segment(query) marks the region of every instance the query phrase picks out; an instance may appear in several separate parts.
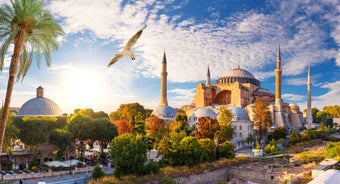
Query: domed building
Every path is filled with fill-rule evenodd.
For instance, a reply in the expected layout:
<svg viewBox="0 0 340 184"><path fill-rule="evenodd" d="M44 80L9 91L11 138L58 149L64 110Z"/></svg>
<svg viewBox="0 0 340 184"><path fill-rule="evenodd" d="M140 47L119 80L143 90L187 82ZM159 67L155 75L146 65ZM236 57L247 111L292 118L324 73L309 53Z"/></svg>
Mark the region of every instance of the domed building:
<svg viewBox="0 0 340 184"><path fill-rule="evenodd" d="M242 108L240 107L232 106L228 105L227 108L232 112L233 116L232 121L231 119L231 124L234 130L234 134L233 139L236 140L238 148L242 148L247 143L247 139L249 135L253 135L254 128L253 123L250 119L247 112Z"/></svg>
<svg viewBox="0 0 340 184"><path fill-rule="evenodd" d="M17 116L63 116L62 112L58 106L55 102L49 99L44 97L44 88L40 86L36 89L36 98L33 98L24 103L19 110L17 114Z"/></svg>
<svg viewBox="0 0 340 184"><path fill-rule="evenodd" d="M284 102L281 98L281 76L282 72L281 67L281 61L280 48L279 46L276 62L275 76L276 74L275 90L274 94L261 87L261 82L257 79L256 79L252 73L238 66L235 68L226 72L220 77L217 79L215 84L211 84L210 79L210 71L208 66L206 76L206 80L205 84L201 82L197 84L195 97L193 101L194 105L194 108L212 107L218 105L229 105L230 107L237 107L239 109L237 113L241 112L240 108L246 109L249 121L253 121L253 112L255 99L259 99L266 102L271 113L273 127L285 126L287 130L298 129L303 127L303 120L298 107ZM234 108L230 110L235 110Z"/></svg>
<svg viewBox="0 0 340 184"><path fill-rule="evenodd" d="M153 110L152 115L154 115L161 119L166 120L173 120L176 115L177 115L177 111L173 108L169 106L158 106L157 108Z"/></svg>

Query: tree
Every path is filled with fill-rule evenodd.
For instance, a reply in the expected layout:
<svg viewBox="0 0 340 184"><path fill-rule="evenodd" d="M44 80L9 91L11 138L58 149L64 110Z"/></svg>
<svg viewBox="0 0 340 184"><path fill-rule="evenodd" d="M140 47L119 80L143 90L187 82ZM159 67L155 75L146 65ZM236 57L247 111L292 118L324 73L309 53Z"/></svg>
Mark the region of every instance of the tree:
<svg viewBox="0 0 340 184"><path fill-rule="evenodd" d="M177 165L181 164L182 161L180 153L180 143L185 136L186 136L186 132L183 131L179 132L173 131L175 132L170 132L169 134L165 134L158 144L157 145L157 150L162 156L163 161L171 165Z"/></svg>
<svg viewBox="0 0 340 184"><path fill-rule="evenodd" d="M61 157L66 150L71 148L72 146L73 141L72 140L72 136L70 132L65 129L55 129L54 131L49 134L49 143L52 145L56 146L58 149L59 155L57 156Z"/></svg>
<svg viewBox="0 0 340 184"><path fill-rule="evenodd" d="M2 40L0 54L0 71L2 71L7 52L12 43L14 46L9 68L9 76L7 86L3 113L2 114L0 128L0 150L2 150L3 143L6 126L15 78L22 81L27 73L33 60L36 59L38 67L40 66L41 56L43 56L48 66L50 66L51 60L51 52L58 49L59 45L57 38L63 35L64 33L62 29L53 19L52 15L43 8L45 2L38 0L13 0L10 5L6 4L2 4L0 8L0 40Z"/></svg>
<svg viewBox="0 0 340 184"><path fill-rule="evenodd" d="M94 112L93 109L89 108L84 108L86 109L75 109L73 114L70 115L70 120L71 120L80 115L85 116L91 117L92 119L105 118L109 118L107 113L103 112L104 111Z"/></svg>
<svg viewBox="0 0 340 184"><path fill-rule="evenodd" d="M233 117L233 113L225 106L221 106L219 112L218 118L218 122L220 126L220 130L219 131L216 135L216 139L218 140L218 143L222 143L228 140L231 140L233 136L234 132L234 129L232 128L231 121Z"/></svg>
<svg viewBox="0 0 340 184"><path fill-rule="evenodd" d="M10 147L11 149L13 146L13 142L11 141L18 139L19 132L20 130L15 126L13 121L15 117L12 111L11 113L10 111L8 121L6 127L5 136L3 144L6 149ZM0 111L0 118L2 113L2 108Z"/></svg>
<svg viewBox="0 0 340 184"><path fill-rule="evenodd" d="M288 134L288 133L287 129L283 126L282 126L275 128L273 132L272 137L273 139L278 140L282 138L284 139Z"/></svg>
<svg viewBox="0 0 340 184"><path fill-rule="evenodd" d="M72 119L68 125L68 129L72 136L74 141L80 141L80 150L83 157L84 149L84 141L91 138L92 133L93 129L92 131L93 126L91 126L92 122L92 120L91 118L87 116L80 115Z"/></svg>
<svg viewBox="0 0 340 184"><path fill-rule="evenodd" d="M334 106L325 106L323 109L324 112L329 113L332 117L336 118L340 118L340 106L336 105Z"/></svg>
<svg viewBox="0 0 340 184"><path fill-rule="evenodd" d="M146 143L140 138L142 137L137 137L132 134L127 133L127 134L120 135L114 138L111 144L110 149L110 153L113 163L115 167L114 171L114 175L119 178L123 174L137 174L141 173L144 167L144 163L146 162L147 158L147 151L146 147L147 147Z"/></svg>
<svg viewBox="0 0 340 184"><path fill-rule="evenodd" d="M95 166L92 173L92 177L94 180L98 180L98 179L103 177L105 176L105 172L100 166L96 166L96 168Z"/></svg>
<svg viewBox="0 0 340 184"><path fill-rule="evenodd" d="M219 110L218 121L219 125L222 126L227 126L231 124L231 121L233 117L233 113L225 106L221 106Z"/></svg>
<svg viewBox="0 0 340 184"><path fill-rule="evenodd" d="M203 155L204 151L202 148L200 144L196 138L192 136L186 136L188 137L184 137L180 143L180 149L181 157L180 157L184 165L191 166L193 166L203 161L204 153Z"/></svg>
<svg viewBox="0 0 340 184"><path fill-rule="evenodd" d="M116 125L118 131L118 135L121 135L125 133L133 133L133 126L129 121L125 120L118 120L113 123Z"/></svg>
<svg viewBox="0 0 340 184"><path fill-rule="evenodd" d="M271 119L270 112L268 108L267 103L258 98L257 97L255 101L254 118L254 125L257 130L258 128L258 132L259 138L258 142L261 142L263 135L264 137L267 133L267 129L271 126Z"/></svg>
<svg viewBox="0 0 340 184"><path fill-rule="evenodd" d="M147 117L146 123L147 135L154 137L158 130L159 130L164 127L165 124L162 119L160 119L156 116L155 115L151 115L148 119Z"/></svg>
<svg viewBox="0 0 340 184"><path fill-rule="evenodd" d="M112 124L108 118L101 118L99 119L94 119L91 124L92 130L92 131L89 136L92 141L96 141L97 140L100 142L101 146L101 152L103 152L104 147L106 147L108 143L112 141L112 139L118 135L117 128L114 124Z"/></svg>
<svg viewBox="0 0 340 184"><path fill-rule="evenodd" d="M197 123L196 124L195 137L198 139L209 138L213 140L217 131L219 131L220 127L216 119L214 119L210 117L203 117L199 118Z"/></svg>
<svg viewBox="0 0 340 184"><path fill-rule="evenodd" d="M131 119L134 117L142 116L141 121L144 121L146 117L146 111L143 106L138 103L132 103L128 104L122 104L116 111L109 114L109 117L112 122L114 122L118 120L135 121Z"/></svg>

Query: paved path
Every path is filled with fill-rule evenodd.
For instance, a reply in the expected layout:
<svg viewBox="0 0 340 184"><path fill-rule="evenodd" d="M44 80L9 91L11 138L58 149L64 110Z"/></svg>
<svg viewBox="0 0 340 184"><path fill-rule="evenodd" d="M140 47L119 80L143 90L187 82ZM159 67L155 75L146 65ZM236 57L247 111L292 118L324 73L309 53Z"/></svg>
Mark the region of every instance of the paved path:
<svg viewBox="0 0 340 184"><path fill-rule="evenodd" d="M43 178L31 179L23 179L23 184L85 184L89 179L90 181L92 172L86 173L88 172L84 172L82 173L78 173L73 175L71 174ZM113 168L104 167L105 173L111 175L113 172ZM19 178L13 183L15 184L19 184Z"/></svg>

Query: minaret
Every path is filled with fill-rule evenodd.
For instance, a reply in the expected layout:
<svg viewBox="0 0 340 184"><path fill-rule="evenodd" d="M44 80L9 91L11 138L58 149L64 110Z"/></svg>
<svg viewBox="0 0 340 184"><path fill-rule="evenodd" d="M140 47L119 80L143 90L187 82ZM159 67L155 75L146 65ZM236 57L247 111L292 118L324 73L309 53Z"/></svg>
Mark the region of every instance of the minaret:
<svg viewBox="0 0 340 184"><path fill-rule="evenodd" d="M275 105L281 105L281 76L282 72L281 67L281 58L280 49L280 45L279 43L277 56L276 63L276 67L275 71L276 75L276 82L275 99Z"/></svg>
<svg viewBox="0 0 340 184"><path fill-rule="evenodd" d="M306 120L307 124L309 124L313 123L313 120L311 106L311 84L312 86L311 80L310 65L308 65L308 71L307 86L307 91L308 95L307 100L307 109Z"/></svg>
<svg viewBox="0 0 340 184"><path fill-rule="evenodd" d="M165 50L164 53L162 63L161 80L161 89L160 87L161 96L159 106L168 106L167 97L167 64Z"/></svg>
<svg viewBox="0 0 340 184"><path fill-rule="evenodd" d="M209 65L208 65L206 77L206 82L205 86L208 87L210 87L210 74Z"/></svg>

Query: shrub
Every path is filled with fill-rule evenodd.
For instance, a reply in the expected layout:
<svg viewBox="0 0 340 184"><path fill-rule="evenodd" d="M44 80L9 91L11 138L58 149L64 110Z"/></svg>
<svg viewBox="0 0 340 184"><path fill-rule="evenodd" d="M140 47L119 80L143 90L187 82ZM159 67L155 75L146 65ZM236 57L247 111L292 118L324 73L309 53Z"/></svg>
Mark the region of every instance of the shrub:
<svg viewBox="0 0 340 184"><path fill-rule="evenodd" d="M222 144L220 152L220 156L223 157L231 159L235 158L235 152L233 150L233 146L232 142L228 141L226 141Z"/></svg>
<svg viewBox="0 0 340 184"><path fill-rule="evenodd" d="M158 174L160 170L160 166L159 166L158 162L154 161L149 161L145 163L143 171L143 174L150 174L155 175L153 174Z"/></svg>
<svg viewBox="0 0 340 184"><path fill-rule="evenodd" d="M115 176L119 178L122 174L139 174L143 171L145 160L146 162L147 147L146 143L140 138L133 135L134 134L126 133L128 134L123 134L116 137L112 140L110 153L114 166L115 166L114 175Z"/></svg>
<svg viewBox="0 0 340 184"><path fill-rule="evenodd" d="M94 168L94 169L92 173L92 178L96 180L103 177L104 175L105 177L105 172L101 167L97 166L95 167Z"/></svg>
<svg viewBox="0 0 340 184"><path fill-rule="evenodd" d="M184 137L180 144L181 159L183 164L188 166L192 166L202 162L203 154L204 153L202 148L201 146L195 137L191 136Z"/></svg>
<svg viewBox="0 0 340 184"><path fill-rule="evenodd" d="M203 158L203 161L212 161L216 159L216 146L212 140L210 139L203 139L199 140L199 142L202 148L205 153Z"/></svg>
<svg viewBox="0 0 340 184"><path fill-rule="evenodd" d="M182 131L180 132L172 132L169 134L165 135L157 145L157 147L158 153L162 155L162 158L165 163L171 165L180 165L182 161L182 159L180 153L180 143L185 136L186 136L186 132Z"/></svg>
<svg viewBox="0 0 340 184"><path fill-rule="evenodd" d="M296 145L294 144L301 142L302 140L301 134L297 132L292 133L289 137L289 141L292 145Z"/></svg>
<svg viewBox="0 0 340 184"><path fill-rule="evenodd" d="M172 178L168 176L163 176L160 181L160 184L176 184L176 181Z"/></svg>
<svg viewBox="0 0 340 184"><path fill-rule="evenodd" d="M340 142L330 142L326 144L326 150L325 154L327 158L334 158L339 161L340 157Z"/></svg>

